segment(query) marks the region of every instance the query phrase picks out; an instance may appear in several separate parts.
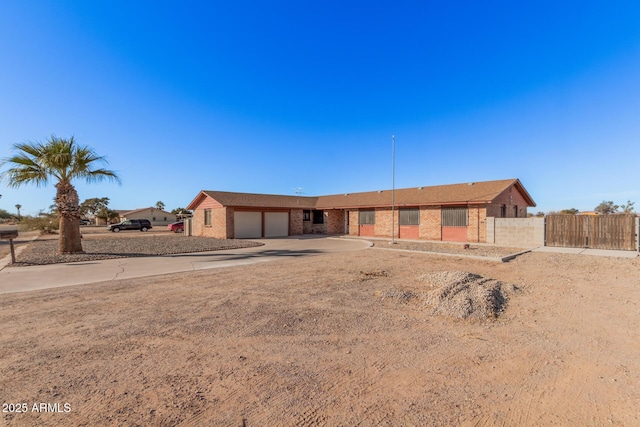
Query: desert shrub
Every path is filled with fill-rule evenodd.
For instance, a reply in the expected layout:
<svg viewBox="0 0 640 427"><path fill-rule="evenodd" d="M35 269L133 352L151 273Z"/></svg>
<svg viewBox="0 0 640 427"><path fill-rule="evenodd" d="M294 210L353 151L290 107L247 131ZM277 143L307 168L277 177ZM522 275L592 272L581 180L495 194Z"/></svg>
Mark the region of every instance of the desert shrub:
<svg viewBox="0 0 640 427"><path fill-rule="evenodd" d="M53 215L41 215L36 217L27 216L22 218L19 224L19 229L22 231L40 231L44 233L55 233L59 228L59 221L57 217Z"/></svg>

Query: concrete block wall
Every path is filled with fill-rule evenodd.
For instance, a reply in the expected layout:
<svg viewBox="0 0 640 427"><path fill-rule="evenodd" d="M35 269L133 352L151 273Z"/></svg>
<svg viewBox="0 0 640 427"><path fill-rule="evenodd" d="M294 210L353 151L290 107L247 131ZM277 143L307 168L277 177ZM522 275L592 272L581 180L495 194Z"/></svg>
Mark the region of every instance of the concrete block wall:
<svg viewBox="0 0 640 427"><path fill-rule="evenodd" d="M526 248L544 246L545 228L544 218L498 218L490 217L486 219L486 241L497 245Z"/></svg>

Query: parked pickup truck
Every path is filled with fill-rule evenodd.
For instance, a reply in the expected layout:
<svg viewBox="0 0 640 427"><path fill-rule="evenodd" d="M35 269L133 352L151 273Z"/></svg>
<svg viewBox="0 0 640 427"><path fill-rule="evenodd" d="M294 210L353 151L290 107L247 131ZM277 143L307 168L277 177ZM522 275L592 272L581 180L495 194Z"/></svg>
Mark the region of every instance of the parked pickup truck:
<svg viewBox="0 0 640 427"><path fill-rule="evenodd" d="M119 232L122 230L139 230L145 232L152 228L150 221L146 219L134 219L130 220L126 220L116 224L109 225L108 227L109 231L115 232Z"/></svg>

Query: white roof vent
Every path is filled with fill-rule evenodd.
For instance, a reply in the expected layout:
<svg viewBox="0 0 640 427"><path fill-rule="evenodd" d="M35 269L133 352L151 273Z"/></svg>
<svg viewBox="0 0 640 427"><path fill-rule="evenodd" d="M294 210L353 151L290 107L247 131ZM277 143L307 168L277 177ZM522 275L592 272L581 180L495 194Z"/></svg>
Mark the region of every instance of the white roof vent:
<svg viewBox="0 0 640 427"><path fill-rule="evenodd" d="M468 185L470 186L474 185L474 182L469 182Z"/></svg>

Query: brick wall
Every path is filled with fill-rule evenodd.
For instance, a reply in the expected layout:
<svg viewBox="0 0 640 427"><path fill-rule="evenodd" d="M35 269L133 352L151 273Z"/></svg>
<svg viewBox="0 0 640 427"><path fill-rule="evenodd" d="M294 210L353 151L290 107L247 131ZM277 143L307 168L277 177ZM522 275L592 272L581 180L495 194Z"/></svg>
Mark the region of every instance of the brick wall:
<svg viewBox="0 0 640 427"><path fill-rule="evenodd" d="M393 219L395 231L395 237L398 237L399 226L398 221L398 210L395 208L393 218L392 217L392 212L391 208L375 208L375 218L374 235L378 237L392 237L392 220Z"/></svg>
<svg viewBox="0 0 640 427"><path fill-rule="evenodd" d="M514 207L517 206L518 210L518 218L526 218L527 214L527 203L520 192L512 186L496 198L493 203L487 206L487 211L486 216L499 218L501 215L501 207L504 203L506 207L506 218L514 218Z"/></svg>
<svg viewBox="0 0 640 427"><path fill-rule="evenodd" d="M441 211L439 207L424 207L420 207L420 216L419 235L420 239L433 240L441 240L442 237L441 232Z"/></svg>
<svg viewBox="0 0 640 427"><path fill-rule="evenodd" d="M289 222L290 222L289 227L289 231L290 235L299 235L303 234L304 230L303 221L303 209L291 209L290 213Z"/></svg>
<svg viewBox="0 0 640 427"><path fill-rule="evenodd" d="M345 215L344 210L325 210L324 213L325 214L326 232L329 234L343 234L345 225Z"/></svg>
<svg viewBox="0 0 640 427"><path fill-rule="evenodd" d="M486 239L487 243L493 243L497 245L526 248L544 246L545 229L544 222L544 218L496 218L490 217L486 219Z"/></svg>
<svg viewBox="0 0 640 427"><path fill-rule="evenodd" d="M205 208L198 208L194 210L193 219L193 235L198 236L212 237L224 239L233 237L233 210L222 207L211 208L211 226L204 226L205 212ZM231 230L229 231L229 226Z"/></svg>
<svg viewBox="0 0 640 427"><path fill-rule="evenodd" d="M349 211L349 235L354 236L358 236L359 234L359 212L356 210L353 210Z"/></svg>
<svg viewBox="0 0 640 427"><path fill-rule="evenodd" d="M220 238L228 238L228 224L225 224L225 220L227 213L227 209L210 197L204 197L200 203L196 207L193 212L193 235ZM205 209L211 209L212 226L204 226ZM233 231L233 221L231 221L231 231ZM234 218L232 214L230 218Z"/></svg>
<svg viewBox="0 0 640 427"><path fill-rule="evenodd" d="M468 212L467 242L486 242L486 208L477 206L475 207L469 207Z"/></svg>

